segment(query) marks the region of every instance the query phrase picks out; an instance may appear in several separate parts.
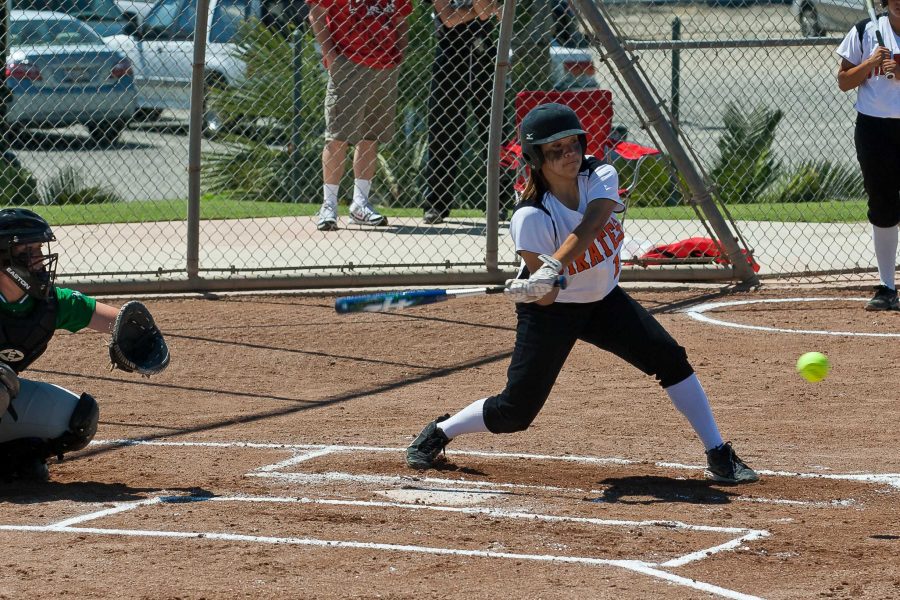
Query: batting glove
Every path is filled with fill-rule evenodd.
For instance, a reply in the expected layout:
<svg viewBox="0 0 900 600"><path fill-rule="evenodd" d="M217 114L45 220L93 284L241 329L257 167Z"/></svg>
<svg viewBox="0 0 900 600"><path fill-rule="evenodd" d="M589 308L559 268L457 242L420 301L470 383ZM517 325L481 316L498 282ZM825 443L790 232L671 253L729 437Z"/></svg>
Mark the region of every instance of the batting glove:
<svg viewBox="0 0 900 600"><path fill-rule="evenodd" d="M562 265L559 261L551 256L541 254L539 258L545 264L527 279L517 279L507 280L504 293L511 302L518 303L528 303L538 301L552 291L557 284Z"/></svg>

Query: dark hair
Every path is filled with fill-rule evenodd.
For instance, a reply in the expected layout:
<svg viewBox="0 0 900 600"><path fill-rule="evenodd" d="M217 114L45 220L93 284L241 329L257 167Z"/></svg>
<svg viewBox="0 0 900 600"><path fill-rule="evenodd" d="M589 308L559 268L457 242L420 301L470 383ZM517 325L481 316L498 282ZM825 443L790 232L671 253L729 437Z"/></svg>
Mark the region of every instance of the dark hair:
<svg viewBox="0 0 900 600"><path fill-rule="evenodd" d="M530 175L527 180L525 188L522 193L520 202L531 202L540 201L549 189L546 180L541 172L535 169L530 169Z"/></svg>

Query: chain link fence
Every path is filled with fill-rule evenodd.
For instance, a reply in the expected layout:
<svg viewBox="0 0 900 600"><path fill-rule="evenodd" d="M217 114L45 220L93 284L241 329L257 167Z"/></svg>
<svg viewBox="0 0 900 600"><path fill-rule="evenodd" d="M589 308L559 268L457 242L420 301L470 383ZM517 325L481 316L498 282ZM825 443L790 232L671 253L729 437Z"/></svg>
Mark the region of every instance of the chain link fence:
<svg viewBox="0 0 900 600"><path fill-rule="evenodd" d="M7 22L2 183L3 205L32 207L50 220L60 244L59 281L89 290L158 290L495 281L504 279L519 264L508 236L508 219L522 175L515 147L517 124L529 102L553 98L570 103L590 126L590 150L617 164L629 205L625 220L624 279L734 279L715 232L610 58L585 19L566 0L526 0L516 5L508 56L496 58L502 6L490 0L376 1L310 5L292 0L209 0L202 76L201 163L199 173L189 173L189 115L198 0L160 0L155 3L79 0L58 8L49 0L14 0ZM678 134L744 251L753 254L761 277L849 278L875 272L862 186L852 144L853 98L837 91L835 46L852 23L826 34L829 17L784 4L711 2L609 2L597 6ZM495 68L502 65L503 113L496 213L488 198L488 136ZM190 176L200 176L199 224L188 220ZM712 238L712 245L676 248L678 241ZM197 228L196 268L190 268L192 226ZM358 118L360 106L383 118L376 124Z"/></svg>

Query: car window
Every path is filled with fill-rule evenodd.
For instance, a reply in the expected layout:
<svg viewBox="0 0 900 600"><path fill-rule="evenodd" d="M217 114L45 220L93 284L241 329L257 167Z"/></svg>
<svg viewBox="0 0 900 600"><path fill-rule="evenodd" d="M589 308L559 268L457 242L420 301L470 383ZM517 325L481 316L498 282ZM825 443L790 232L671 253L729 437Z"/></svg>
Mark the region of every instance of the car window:
<svg viewBox="0 0 900 600"><path fill-rule="evenodd" d="M114 0L13 0L12 7L19 10L48 10L65 13L83 19L105 19L116 20L122 16L121 10L116 6Z"/></svg>
<svg viewBox="0 0 900 600"><path fill-rule="evenodd" d="M144 24L145 33L147 38L161 40L192 40L194 31L196 14L194 3L190 0L161 0L154 8L148 16Z"/></svg>
<svg viewBox="0 0 900 600"><path fill-rule="evenodd" d="M250 0L220 0L217 5L214 14L209 36L210 42L223 43L231 42L237 33L241 25L251 14Z"/></svg>
<svg viewBox="0 0 900 600"><path fill-rule="evenodd" d="M10 45L29 47L40 46L65 46L89 44L101 44L102 40L92 29L76 21L56 19L47 20L32 19L28 20L17 20L10 23Z"/></svg>

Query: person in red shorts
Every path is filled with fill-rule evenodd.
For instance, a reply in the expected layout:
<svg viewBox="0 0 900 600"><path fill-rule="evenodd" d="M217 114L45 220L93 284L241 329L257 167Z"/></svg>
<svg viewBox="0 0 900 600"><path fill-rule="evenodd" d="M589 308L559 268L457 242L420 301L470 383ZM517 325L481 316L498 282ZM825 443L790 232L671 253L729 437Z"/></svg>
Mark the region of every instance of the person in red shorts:
<svg viewBox="0 0 900 600"><path fill-rule="evenodd" d="M406 19L412 9L410 0L306 0L310 7L310 19L315 37L321 48L328 79L325 103L326 141L322 156L323 174L323 202L318 215L317 228L321 231L337 230L337 209L339 185L343 173L348 144L355 147L353 165L355 182L350 212L351 222L362 225L385 226L388 220L373 208L369 201L369 192L376 165L378 143L387 143L393 137L397 87L398 67L402 61L408 38L408 25Z"/></svg>

